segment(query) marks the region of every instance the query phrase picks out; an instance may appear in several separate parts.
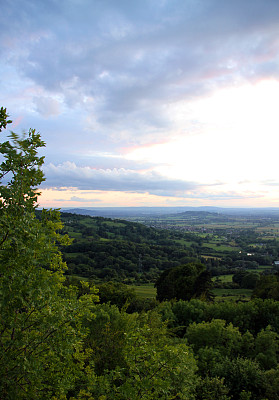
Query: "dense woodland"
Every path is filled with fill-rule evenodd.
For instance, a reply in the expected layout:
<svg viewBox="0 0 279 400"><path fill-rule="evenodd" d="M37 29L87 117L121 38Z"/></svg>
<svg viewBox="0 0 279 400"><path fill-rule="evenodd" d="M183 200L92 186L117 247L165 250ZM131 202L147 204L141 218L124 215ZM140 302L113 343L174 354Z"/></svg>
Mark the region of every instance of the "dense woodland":
<svg viewBox="0 0 279 400"><path fill-rule="evenodd" d="M41 168L44 160L36 152L45 145L34 129L23 136L11 133L0 149L3 159L0 171L0 308L0 398L10 400L19 399L86 400L154 400L158 399L213 400L275 400L279 398L279 300L279 277L272 264L278 257L277 239L257 243L258 236L249 242L239 235L234 238L236 251L218 251L218 246L210 247L216 256L204 253L203 238L193 233L170 232L128 222L61 214L56 210L45 210L36 213L38 193L36 189L44 178ZM245 275L255 270L257 275L250 301L229 302L213 299L211 273L220 274L226 270L234 273L236 285L241 285ZM158 292L157 300L147 302L138 300L133 289L122 282L138 283L151 281L155 282ZM0 108L0 132L9 122L6 109ZM251 244L255 250L253 257L247 254ZM240 240L246 253L239 253ZM268 266L264 273L258 268Z"/></svg>

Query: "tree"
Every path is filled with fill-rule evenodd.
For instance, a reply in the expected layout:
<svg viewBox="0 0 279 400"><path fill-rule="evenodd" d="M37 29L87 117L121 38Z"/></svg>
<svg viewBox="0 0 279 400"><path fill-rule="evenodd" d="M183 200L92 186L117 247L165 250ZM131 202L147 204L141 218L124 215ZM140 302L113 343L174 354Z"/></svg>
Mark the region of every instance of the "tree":
<svg viewBox="0 0 279 400"><path fill-rule="evenodd" d="M99 299L101 303L105 303L109 302L112 304L116 305L120 308L126 305L127 307L130 302L136 298L134 289L130 288L126 285L120 282L115 282L109 281L98 285L99 295Z"/></svg>
<svg viewBox="0 0 279 400"><path fill-rule="evenodd" d="M257 336L255 340L255 351L256 357L255 357L259 364L263 369L268 370L276 367L278 362L279 338L278 334L272 330L270 326L267 326L267 328L260 331Z"/></svg>
<svg viewBox="0 0 279 400"><path fill-rule="evenodd" d="M241 288L254 289L259 278L259 274L251 272L245 271L246 270L241 270L239 271L233 275L232 280L233 282L238 284Z"/></svg>
<svg viewBox="0 0 279 400"><path fill-rule="evenodd" d="M8 116L6 108L1 107L0 112L0 131L1 133L2 129L6 129L8 123L9 124L13 122L7 118L10 116Z"/></svg>
<svg viewBox="0 0 279 400"><path fill-rule="evenodd" d="M195 352L202 348L207 348L211 347L219 350L222 355L225 356L231 357L239 353L241 344L241 335L238 328L235 327L231 324L226 325L226 321L218 319L214 319L210 322L203 322L198 324L194 323L187 328L186 337L189 343L192 345Z"/></svg>
<svg viewBox="0 0 279 400"><path fill-rule="evenodd" d="M168 337L166 327L162 322L158 314L153 311L141 314L125 314L114 307L104 304L97 307L96 314L97 324L93 323L90 327L89 341L92 345L92 352L96 354L97 366L97 376L94 376L94 365L89 364L87 369L88 389L92 399L145 400L163 399L168 400L178 399L185 400L194 400L197 377L195 373L197 368L191 349L183 342L179 343ZM113 341L118 350L115 354ZM103 318L105 324L101 323Z"/></svg>
<svg viewBox="0 0 279 400"><path fill-rule="evenodd" d="M85 317L92 318L91 305L95 295L77 297L75 288L63 286L63 272L66 266L57 247L57 243L67 244L68 238L56 232L62 228L58 211L42 211L41 219L35 218L35 210L39 193L36 188L45 179L41 167L45 158L38 156L38 149L45 145L40 136L35 130L31 129L21 137L11 131L8 141L1 144L0 152L3 156L3 161L0 167L0 358L0 399L43 399L62 398L74 384L83 367L82 342L86 332L82 322ZM0 131L10 123L5 109L1 108L0 119Z"/></svg>
<svg viewBox="0 0 279 400"><path fill-rule="evenodd" d="M192 298L197 298L210 299L211 295L210 291L211 285L211 281L210 276L205 269L203 264L197 262L193 262L187 264L171 268L163 272L155 283L155 287L157 288L157 298L159 301L175 299L189 300Z"/></svg>
<svg viewBox="0 0 279 400"><path fill-rule="evenodd" d="M252 294L252 297L260 298L265 299L270 299L279 300L279 274L277 273L273 275L262 275L258 281L257 280L256 286Z"/></svg>
<svg viewBox="0 0 279 400"><path fill-rule="evenodd" d="M216 365L213 372L213 375L224 379L224 383L229 389L229 394L233 400L245 399L250 400L260 400L265 399L264 395L265 391L265 383L264 372L260 369L259 365L256 361L239 357L231 360L228 358L223 359L223 361Z"/></svg>
<svg viewBox="0 0 279 400"><path fill-rule="evenodd" d="M217 377L210 377L206 376L205 378L200 380L196 389L196 400L229 400L232 398L228 396L227 396L229 389L225 386L224 381L224 379L221 379Z"/></svg>

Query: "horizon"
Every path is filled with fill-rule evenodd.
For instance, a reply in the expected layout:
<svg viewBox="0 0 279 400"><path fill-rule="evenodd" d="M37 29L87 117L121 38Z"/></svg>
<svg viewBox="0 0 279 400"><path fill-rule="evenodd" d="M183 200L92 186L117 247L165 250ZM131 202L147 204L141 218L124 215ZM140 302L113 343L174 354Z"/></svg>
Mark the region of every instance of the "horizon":
<svg viewBox="0 0 279 400"><path fill-rule="evenodd" d="M41 133L46 145L39 153L45 156L44 172L47 180L41 185L40 208L166 207L279 208L278 148L279 116L277 108L279 101L279 24L279 3L271 0L225 2L221 0L202 0L198 2L176 0L129 2L70 0L66 2L16 0L2 4L0 40L0 61L1 81L0 106L6 107L13 122L9 128L18 133L34 128Z"/></svg>
<svg viewBox="0 0 279 400"><path fill-rule="evenodd" d="M64 209L67 208L72 209L70 208L77 209L85 209L106 208L114 208L112 209L120 208L124 209L131 208L195 208L206 208L215 209L213 208L220 209L248 209L246 210L253 209L270 209L279 210L279 207L226 207L212 206L208 206L204 205L206 206L92 206L84 207L80 206L78 207L74 206L60 207Z"/></svg>

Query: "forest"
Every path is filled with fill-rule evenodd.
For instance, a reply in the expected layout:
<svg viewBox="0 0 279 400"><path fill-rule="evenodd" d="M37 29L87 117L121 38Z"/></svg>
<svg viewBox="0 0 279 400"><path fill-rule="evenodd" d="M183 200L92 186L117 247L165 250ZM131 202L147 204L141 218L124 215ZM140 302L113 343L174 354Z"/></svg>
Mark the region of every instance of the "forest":
<svg viewBox="0 0 279 400"><path fill-rule="evenodd" d="M42 170L44 160L37 151L46 145L35 130L22 135L11 132L1 144L2 163L0 169L0 308L0 398L10 400L18 399L71 400L154 400L192 400L279 400L279 278L274 263L278 258L278 243L276 237L261 236L255 231L236 230L231 236L230 243L224 249L215 231L201 235L194 232L160 229L129 221L87 217L50 210L38 210L39 185L45 179ZM227 301L214 295L214 281L211 276L219 277L219 284L227 285L221 277L229 274L234 277L232 284L251 287L252 293L250 300ZM149 282L155 284L158 299L139 299L132 286ZM0 131L4 130L10 122L6 109L0 108ZM255 280L244 279L248 273L257 275Z"/></svg>

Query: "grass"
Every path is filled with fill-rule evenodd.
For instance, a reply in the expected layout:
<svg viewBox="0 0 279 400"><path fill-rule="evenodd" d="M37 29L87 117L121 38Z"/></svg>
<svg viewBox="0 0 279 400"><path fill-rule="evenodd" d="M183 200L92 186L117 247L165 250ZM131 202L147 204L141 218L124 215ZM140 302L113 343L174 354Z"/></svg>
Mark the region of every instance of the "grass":
<svg viewBox="0 0 279 400"><path fill-rule="evenodd" d="M192 241L188 241L185 239L174 239L175 242L179 244L184 245L188 247L189 247L194 243L196 242Z"/></svg>
<svg viewBox="0 0 279 400"><path fill-rule="evenodd" d="M78 232L68 231L67 232L68 236L73 239L81 238L82 236L82 234Z"/></svg>
<svg viewBox="0 0 279 400"><path fill-rule="evenodd" d="M138 296L140 298L155 298L156 296L156 290L153 283L149 283L151 284L138 285L140 286L128 285L135 290L136 296Z"/></svg>
<svg viewBox="0 0 279 400"><path fill-rule="evenodd" d="M230 299L234 300L239 299L249 300L251 296L252 292L252 290L246 289L213 289L213 292L216 297L216 301L223 299ZM156 290L153 283L149 284L139 285L138 286L134 285L130 285L130 287L134 289L136 294L139 298L155 298L156 296ZM232 275L228 275L225 277L230 277L230 279Z"/></svg>
<svg viewBox="0 0 279 400"><path fill-rule="evenodd" d="M251 298L252 290L246 289L213 289L212 291L213 293L216 297L215 298L217 301L223 299L233 300L240 299L248 300Z"/></svg>
<svg viewBox="0 0 279 400"><path fill-rule="evenodd" d="M76 278L81 281L89 281L89 278L73 274L74 275L67 275L69 278L72 277Z"/></svg>
<svg viewBox="0 0 279 400"><path fill-rule="evenodd" d="M220 282L232 282L232 280L233 274L229 274L227 275L222 275L216 276L212 278L213 281L220 280L222 281Z"/></svg>
<svg viewBox="0 0 279 400"><path fill-rule="evenodd" d="M254 269L251 268L250 270L248 267L247 271L256 273L260 273L266 270L272 269L274 267L272 266L268 265L270 266L260 266Z"/></svg>
<svg viewBox="0 0 279 400"><path fill-rule="evenodd" d="M215 251L221 252L230 251L238 251L239 249L238 247L234 247L226 245L221 244L209 243L204 243L204 245L203 246L211 249Z"/></svg>

